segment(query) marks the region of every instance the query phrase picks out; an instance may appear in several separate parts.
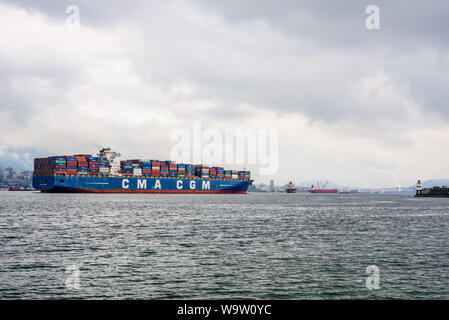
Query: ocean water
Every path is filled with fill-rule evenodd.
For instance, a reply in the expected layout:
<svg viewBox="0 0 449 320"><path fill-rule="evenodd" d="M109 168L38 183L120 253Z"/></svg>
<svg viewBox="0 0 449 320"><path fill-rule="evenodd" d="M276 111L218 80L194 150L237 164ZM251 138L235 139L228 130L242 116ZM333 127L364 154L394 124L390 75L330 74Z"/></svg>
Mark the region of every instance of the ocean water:
<svg viewBox="0 0 449 320"><path fill-rule="evenodd" d="M36 192L0 192L0 298L9 299L229 299L449 299L449 199L416 199L411 196L395 195L361 195L271 194L252 193L245 195L135 195L43 194Z"/></svg>

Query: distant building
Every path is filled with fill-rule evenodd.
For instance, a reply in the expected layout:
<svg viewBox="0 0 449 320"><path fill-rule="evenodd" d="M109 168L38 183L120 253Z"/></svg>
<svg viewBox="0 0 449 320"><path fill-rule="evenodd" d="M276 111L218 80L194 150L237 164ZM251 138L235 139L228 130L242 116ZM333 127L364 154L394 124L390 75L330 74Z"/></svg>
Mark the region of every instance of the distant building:
<svg viewBox="0 0 449 320"><path fill-rule="evenodd" d="M270 184L269 188L270 192L275 192L274 180L270 180Z"/></svg>
<svg viewBox="0 0 449 320"><path fill-rule="evenodd" d="M5 179L12 178L14 173L14 170L13 169L9 167L9 168L4 169L2 172L3 179Z"/></svg>
<svg viewBox="0 0 449 320"><path fill-rule="evenodd" d="M0 171L0 188L17 187L26 187L30 188L32 185L32 178L33 172L29 170L22 171L18 170L17 171L12 168L7 168Z"/></svg>

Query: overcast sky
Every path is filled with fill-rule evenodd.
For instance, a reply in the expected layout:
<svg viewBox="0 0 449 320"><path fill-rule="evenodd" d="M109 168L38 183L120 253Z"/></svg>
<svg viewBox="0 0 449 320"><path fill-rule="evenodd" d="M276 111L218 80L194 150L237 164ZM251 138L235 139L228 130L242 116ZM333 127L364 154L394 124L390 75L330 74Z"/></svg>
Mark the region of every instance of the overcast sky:
<svg viewBox="0 0 449 320"><path fill-rule="evenodd" d="M274 176L258 176L257 166L250 166L258 182L274 179L278 183L315 179L330 180L346 186L378 187L414 184L416 179L449 178L449 172L449 2L442 1L259 1L99 1L16 1L0 1L0 165L13 159L17 165L31 166L33 156L94 152L101 146L109 146L121 152L125 158L168 159L173 145L170 136L176 128L192 129L193 121L199 120L204 128L279 129L279 168ZM380 8L380 30L367 30L365 8L372 3ZM68 28L66 9L69 4L78 5L80 15L79 29Z"/></svg>

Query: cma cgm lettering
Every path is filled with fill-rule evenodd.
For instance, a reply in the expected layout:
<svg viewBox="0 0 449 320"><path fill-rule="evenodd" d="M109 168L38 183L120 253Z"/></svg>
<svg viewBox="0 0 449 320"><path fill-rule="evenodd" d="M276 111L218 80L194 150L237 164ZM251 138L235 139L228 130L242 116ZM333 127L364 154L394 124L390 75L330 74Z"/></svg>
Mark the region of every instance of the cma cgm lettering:
<svg viewBox="0 0 449 320"><path fill-rule="evenodd" d="M86 155L63 156L35 159L35 168L33 178L33 187L44 192L67 192L90 193L247 193L247 189L252 182L249 171L239 171L238 177L233 178L222 175L209 175L209 168L201 165L177 164L172 161L146 160L131 160L119 161L120 154L113 152L109 149L101 149L97 157ZM170 167L170 175L161 172L161 167L165 167ZM70 159L70 171L61 167ZM210 171L220 171L224 169L213 167ZM100 170L94 169L97 163L101 163ZM203 169L194 171L194 167Z"/></svg>

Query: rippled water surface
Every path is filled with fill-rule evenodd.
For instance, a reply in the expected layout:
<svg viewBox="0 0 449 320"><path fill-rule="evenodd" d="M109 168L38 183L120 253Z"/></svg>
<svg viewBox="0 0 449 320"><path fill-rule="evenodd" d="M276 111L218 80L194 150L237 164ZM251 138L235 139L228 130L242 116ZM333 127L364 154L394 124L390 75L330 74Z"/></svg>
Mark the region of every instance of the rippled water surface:
<svg viewBox="0 0 449 320"><path fill-rule="evenodd" d="M416 199L410 196L361 195L263 194L252 193L245 195L132 195L43 194L35 192L0 192L0 298L46 299L51 298L150 299L206 299L229 298L288 299L337 299L360 298L449 299L449 199ZM366 286L366 267L376 265L380 271L380 289L368 290ZM76 270L79 269L79 289L76 285Z"/></svg>

